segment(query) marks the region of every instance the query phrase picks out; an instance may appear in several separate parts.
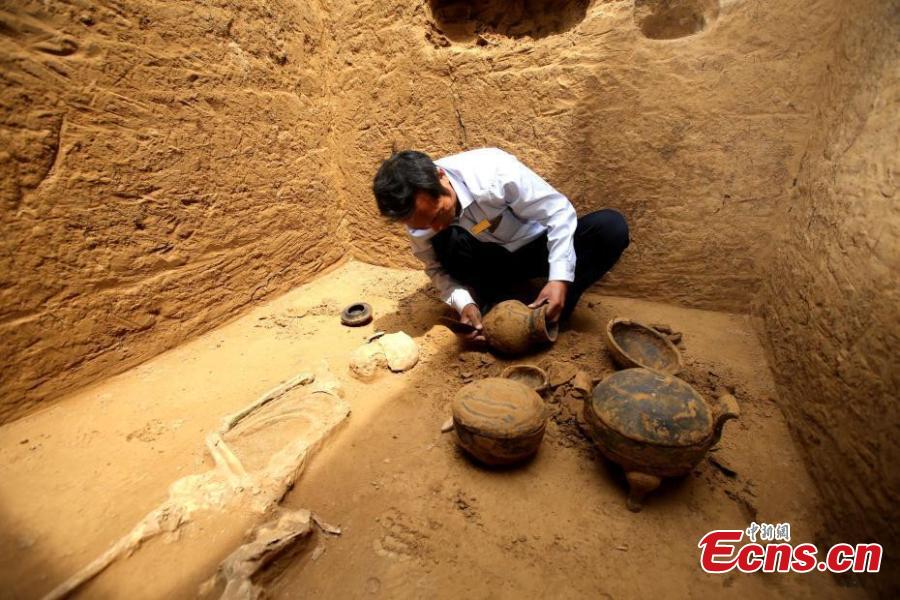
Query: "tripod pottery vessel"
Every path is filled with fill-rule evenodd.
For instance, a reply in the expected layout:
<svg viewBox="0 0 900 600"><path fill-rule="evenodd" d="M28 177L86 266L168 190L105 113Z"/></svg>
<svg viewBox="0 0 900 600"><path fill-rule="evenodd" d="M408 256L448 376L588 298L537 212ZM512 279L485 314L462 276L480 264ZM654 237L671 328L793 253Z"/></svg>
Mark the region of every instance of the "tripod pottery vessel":
<svg viewBox="0 0 900 600"><path fill-rule="evenodd" d="M596 445L607 458L623 467L630 489L627 505L634 512L640 511L645 495L658 487L663 477L677 477L689 473L719 439L725 422L739 416L740 412L736 399L731 394L723 394L711 405L690 385L674 376L643 368L633 368L616 372L599 383L584 406L584 417Z"/></svg>

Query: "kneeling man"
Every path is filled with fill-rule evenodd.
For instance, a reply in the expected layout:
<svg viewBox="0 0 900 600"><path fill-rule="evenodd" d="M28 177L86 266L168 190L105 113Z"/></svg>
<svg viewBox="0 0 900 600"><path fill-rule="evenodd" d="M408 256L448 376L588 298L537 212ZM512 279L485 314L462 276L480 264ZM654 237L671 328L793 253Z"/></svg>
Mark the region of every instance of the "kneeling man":
<svg viewBox="0 0 900 600"><path fill-rule="evenodd" d="M477 328L470 338L481 339L481 312L510 297L517 284L532 278L547 278L547 282L529 307L547 305L547 317L552 321L569 317L584 290L602 277L616 262L629 243L628 226L622 215L609 208L578 217L569 200L509 153L495 148L482 148L434 160L418 151L398 152L383 162L374 178L373 190L381 214L406 225L414 253L422 262L443 300L458 310L460 320Z"/></svg>

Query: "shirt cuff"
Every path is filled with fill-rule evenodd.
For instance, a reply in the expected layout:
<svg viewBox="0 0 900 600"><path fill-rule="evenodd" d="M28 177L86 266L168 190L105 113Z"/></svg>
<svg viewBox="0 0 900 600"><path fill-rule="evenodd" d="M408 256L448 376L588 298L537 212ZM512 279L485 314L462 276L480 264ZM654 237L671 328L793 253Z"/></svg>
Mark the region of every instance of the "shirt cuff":
<svg viewBox="0 0 900 600"><path fill-rule="evenodd" d="M551 262L549 265L549 280L557 280L570 282L574 281L575 266L566 260L561 260L559 261Z"/></svg>
<svg viewBox="0 0 900 600"><path fill-rule="evenodd" d="M474 300L468 290L464 288L460 288L453 291L450 296L448 303L461 315L463 308L469 304L474 303Z"/></svg>

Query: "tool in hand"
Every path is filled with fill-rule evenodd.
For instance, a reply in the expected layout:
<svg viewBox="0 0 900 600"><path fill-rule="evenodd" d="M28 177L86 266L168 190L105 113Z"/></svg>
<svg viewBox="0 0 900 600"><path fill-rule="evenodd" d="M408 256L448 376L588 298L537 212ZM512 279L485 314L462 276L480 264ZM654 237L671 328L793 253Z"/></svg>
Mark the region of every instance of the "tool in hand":
<svg viewBox="0 0 900 600"><path fill-rule="evenodd" d="M476 327L470 324L448 317L443 316L438 318L439 323L447 327L455 333L466 334L477 331Z"/></svg>

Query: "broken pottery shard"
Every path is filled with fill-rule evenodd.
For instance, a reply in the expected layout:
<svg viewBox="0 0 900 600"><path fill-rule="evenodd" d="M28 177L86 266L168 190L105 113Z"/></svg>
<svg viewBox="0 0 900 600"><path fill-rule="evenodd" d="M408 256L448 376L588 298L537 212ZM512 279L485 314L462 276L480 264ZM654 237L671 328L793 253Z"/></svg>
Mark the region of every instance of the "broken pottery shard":
<svg viewBox="0 0 900 600"><path fill-rule="evenodd" d="M586 398L591 394L593 386L592 379L586 372L580 370L576 372L572 381L573 391L576 395L582 398Z"/></svg>
<svg viewBox="0 0 900 600"><path fill-rule="evenodd" d="M547 366L547 374L549 378L549 383L552 389L569 382L576 374L577 369L573 364L566 361L552 361Z"/></svg>
<svg viewBox="0 0 900 600"><path fill-rule="evenodd" d="M378 339L376 343L380 344L387 362L388 367L395 372L401 372L412 368L418 362L419 356L419 351L416 342L407 334L403 332L399 332L391 334L387 334Z"/></svg>
<svg viewBox="0 0 900 600"><path fill-rule="evenodd" d="M656 323L650 325L650 327L658 332L663 334L674 344L678 344L681 342L682 336L681 332L676 331L670 326L666 324Z"/></svg>
<svg viewBox="0 0 900 600"><path fill-rule="evenodd" d="M373 377L381 361L384 360L384 355L380 345L376 343L365 344L357 348L351 355L349 365L351 372L360 379L369 379Z"/></svg>
<svg viewBox="0 0 900 600"><path fill-rule="evenodd" d="M652 323L648 326L661 333L666 334L672 334L673 330L671 326L667 324L657 323Z"/></svg>
<svg viewBox="0 0 900 600"><path fill-rule="evenodd" d="M417 344L410 336L403 332L399 332L391 334L386 334L358 348L352 353L349 365L352 373L359 378L366 380L372 378L380 366L384 366L395 372L400 372L408 370L417 364L419 357L419 352Z"/></svg>

